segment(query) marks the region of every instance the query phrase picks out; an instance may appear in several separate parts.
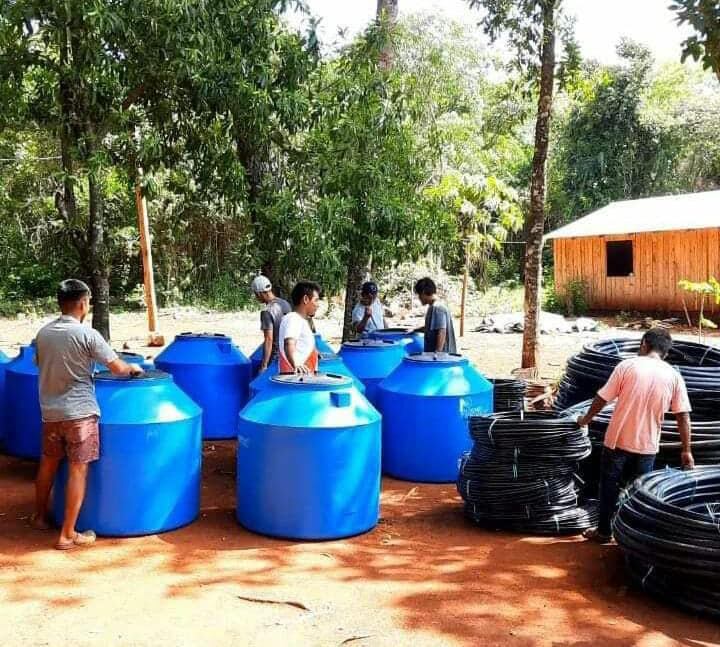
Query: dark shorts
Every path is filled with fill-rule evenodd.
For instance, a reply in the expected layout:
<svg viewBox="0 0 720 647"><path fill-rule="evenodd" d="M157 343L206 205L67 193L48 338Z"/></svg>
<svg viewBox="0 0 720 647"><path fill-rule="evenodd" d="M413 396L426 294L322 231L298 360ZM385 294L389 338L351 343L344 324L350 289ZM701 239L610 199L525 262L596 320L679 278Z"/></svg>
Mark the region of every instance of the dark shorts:
<svg viewBox="0 0 720 647"><path fill-rule="evenodd" d="M82 419L43 423L42 454L51 458L62 458L66 456L71 463L89 463L99 459L99 438L98 417L94 415Z"/></svg>

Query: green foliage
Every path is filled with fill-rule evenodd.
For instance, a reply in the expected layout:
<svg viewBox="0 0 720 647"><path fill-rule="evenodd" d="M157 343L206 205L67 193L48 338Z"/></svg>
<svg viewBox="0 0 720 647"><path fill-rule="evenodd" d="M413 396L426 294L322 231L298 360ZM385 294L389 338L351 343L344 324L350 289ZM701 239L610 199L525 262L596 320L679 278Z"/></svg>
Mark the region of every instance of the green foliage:
<svg viewBox="0 0 720 647"><path fill-rule="evenodd" d="M490 176L464 174L452 170L445 173L436 184L425 189L425 195L437 202L439 208L447 213L448 218L453 219L456 229L455 239L460 245L460 254L468 265L480 265L481 276L491 251L500 251L510 232L517 232L523 224L523 216L519 205L517 192L496 177Z"/></svg>
<svg viewBox="0 0 720 647"><path fill-rule="evenodd" d="M683 42L683 61L690 56L696 61L701 60L705 69L712 69L720 80L720 6L716 0L673 0L670 8L677 12L677 23L689 25L695 32Z"/></svg>
<svg viewBox="0 0 720 647"><path fill-rule="evenodd" d="M556 125L557 142L551 159L549 196L550 210L556 225L575 219L612 201L711 188L719 183L720 91L707 85L707 76L675 63L654 71L652 57L644 47L625 41L619 47L622 63L613 67L586 66L582 75L567 88L567 106Z"/></svg>
<svg viewBox="0 0 720 647"><path fill-rule="evenodd" d="M574 279L567 284L564 297L566 313L569 316L582 316L586 314L588 310L588 296L589 288L586 281Z"/></svg>
<svg viewBox="0 0 720 647"><path fill-rule="evenodd" d="M556 288L555 284L552 280L546 281L543 293L543 309L547 311L565 315L569 317L581 317L587 314L589 307L588 293L589 287L585 281L576 279L570 281L567 285L564 293L559 293Z"/></svg>

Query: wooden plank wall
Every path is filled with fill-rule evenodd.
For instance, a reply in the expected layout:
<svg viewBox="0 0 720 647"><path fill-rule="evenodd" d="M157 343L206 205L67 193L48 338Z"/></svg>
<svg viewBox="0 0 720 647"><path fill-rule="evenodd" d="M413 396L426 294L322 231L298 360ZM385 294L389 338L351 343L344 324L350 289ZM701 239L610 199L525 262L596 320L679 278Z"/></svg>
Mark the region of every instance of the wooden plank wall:
<svg viewBox="0 0 720 647"><path fill-rule="evenodd" d="M703 281L712 275L720 281L720 228L711 229L645 233L627 235L578 238L553 240L555 282L558 293L563 293L569 280L584 280L588 286L590 308L598 310L679 311L683 308L682 300L683 292L677 285L680 280ZM606 277L606 241L631 239L634 243L634 277ZM698 305L691 296L685 294L689 309L696 310ZM710 304L710 312L718 311L718 306Z"/></svg>

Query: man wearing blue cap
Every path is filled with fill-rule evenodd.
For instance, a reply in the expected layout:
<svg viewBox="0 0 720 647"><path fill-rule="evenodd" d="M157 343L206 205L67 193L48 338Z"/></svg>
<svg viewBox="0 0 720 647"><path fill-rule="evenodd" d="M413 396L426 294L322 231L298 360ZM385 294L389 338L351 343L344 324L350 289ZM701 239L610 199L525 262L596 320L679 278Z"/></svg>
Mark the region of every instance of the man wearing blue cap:
<svg viewBox="0 0 720 647"><path fill-rule="evenodd" d="M352 325L355 332L361 335L366 335L376 330L386 328L383 311L383 307L378 298L378 287L376 283L369 281L361 285L360 300L355 306L352 312Z"/></svg>

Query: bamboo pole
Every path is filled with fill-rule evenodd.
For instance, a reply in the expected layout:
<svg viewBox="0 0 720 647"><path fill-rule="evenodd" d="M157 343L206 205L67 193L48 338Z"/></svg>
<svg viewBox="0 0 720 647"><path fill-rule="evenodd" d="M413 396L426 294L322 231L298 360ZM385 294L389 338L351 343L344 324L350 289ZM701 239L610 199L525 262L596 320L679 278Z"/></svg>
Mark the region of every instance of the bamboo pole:
<svg viewBox="0 0 720 647"><path fill-rule="evenodd" d="M164 346L164 337L158 332L157 319L157 310L150 234L146 200L143 195L141 185L142 169L138 169L135 193L141 256L143 271L144 297L147 312L149 333L148 346Z"/></svg>
<svg viewBox="0 0 720 647"><path fill-rule="evenodd" d="M460 327L460 337L464 337L465 327L465 322L466 300L469 277L469 255L468 244L466 241L465 246L465 259L461 298Z"/></svg>

